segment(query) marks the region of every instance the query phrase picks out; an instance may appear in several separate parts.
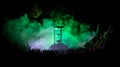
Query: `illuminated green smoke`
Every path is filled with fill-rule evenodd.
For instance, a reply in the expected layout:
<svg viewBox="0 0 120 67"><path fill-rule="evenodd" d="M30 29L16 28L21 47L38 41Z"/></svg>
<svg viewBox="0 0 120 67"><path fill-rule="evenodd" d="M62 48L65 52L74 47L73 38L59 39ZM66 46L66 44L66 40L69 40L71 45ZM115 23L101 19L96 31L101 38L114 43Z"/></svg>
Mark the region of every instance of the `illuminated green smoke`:
<svg viewBox="0 0 120 67"><path fill-rule="evenodd" d="M73 16L68 14L64 14L59 12L57 13L53 11L52 13L51 11L51 17L49 18L44 18L42 22L44 24L42 24L39 22L34 20L34 21L29 20L28 16L27 15L27 14L24 15L17 19L8 20L4 27L5 29L5 31L4 31L6 35L10 38L11 42L16 43L20 46L29 47L30 45L31 49L39 49L43 50L45 49L49 49L50 46L54 44L54 26L64 26L64 28L62 34L62 43L63 43L69 47L70 48L75 48L84 47L85 43L89 42L96 34L94 31L89 31L90 25L88 25L84 23L79 22L76 20L75 20Z"/></svg>

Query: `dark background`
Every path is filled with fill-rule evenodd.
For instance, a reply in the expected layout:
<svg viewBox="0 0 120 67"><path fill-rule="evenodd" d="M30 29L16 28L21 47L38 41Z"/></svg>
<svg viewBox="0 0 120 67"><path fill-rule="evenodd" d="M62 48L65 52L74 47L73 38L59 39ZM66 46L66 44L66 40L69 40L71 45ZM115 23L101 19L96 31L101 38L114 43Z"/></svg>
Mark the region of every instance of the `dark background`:
<svg viewBox="0 0 120 67"><path fill-rule="evenodd" d="M80 61L84 63L88 62L92 63L91 61L93 61L93 63L97 63L96 61L101 61L101 65L103 63L111 62L108 60L116 60L117 58L118 51L116 47L117 47L116 40L118 36L117 35L119 31L117 30L119 29L118 27L119 23L116 22L117 18L117 9L116 9L118 5L117 6L117 2L103 1L96 1L98 2L92 1L68 0L45 0L41 1L42 0L38 1L41 7L46 13L53 9L57 8L62 5L63 6L66 8L66 12L67 12L74 15L75 17L75 19L81 19L81 20L94 26L99 23L103 25L103 30L106 26L111 25L114 27L114 32L112 37L111 44L105 48L100 50L88 53L84 55L77 54L73 54L60 56L54 57L56 56L52 56L52 54L42 55L38 52L34 53L23 52L19 50L17 46L9 46L9 42L5 37L1 36L1 56L3 57L0 57L5 59L2 59L7 61L8 63L12 61L17 63L18 62L22 62L27 63L25 62L36 63L37 61L40 63L39 61L44 62L69 62ZM20 18L18 17L25 14L23 13L28 13L33 4L30 3L35 3L33 2L37 0L32 1L28 0L1 0L0 5L0 15L1 21L0 19L1 25L1 32L2 30L2 26L5 22L4 18L5 19L7 17L11 19L18 18ZM5 41L7 42L2 42Z"/></svg>

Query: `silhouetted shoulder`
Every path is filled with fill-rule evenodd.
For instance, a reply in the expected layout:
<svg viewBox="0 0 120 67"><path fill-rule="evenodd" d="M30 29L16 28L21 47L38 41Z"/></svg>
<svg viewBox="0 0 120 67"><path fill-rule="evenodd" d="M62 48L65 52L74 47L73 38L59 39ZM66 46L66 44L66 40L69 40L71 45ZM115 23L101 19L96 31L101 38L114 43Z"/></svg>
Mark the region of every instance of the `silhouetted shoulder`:
<svg viewBox="0 0 120 67"><path fill-rule="evenodd" d="M68 49L67 45L61 44L56 44L52 45L49 49L50 50L67 50Z"/></svg>

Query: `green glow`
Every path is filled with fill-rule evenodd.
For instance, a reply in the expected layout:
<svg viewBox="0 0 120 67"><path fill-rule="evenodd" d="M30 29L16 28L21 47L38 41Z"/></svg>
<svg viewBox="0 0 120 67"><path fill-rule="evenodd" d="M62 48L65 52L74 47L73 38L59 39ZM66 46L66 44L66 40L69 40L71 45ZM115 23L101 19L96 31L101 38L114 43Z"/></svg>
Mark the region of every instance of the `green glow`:
<svg viewBox="0 0 120 67"><path fill-rule="evenodd" d="M62 43L63 43L69 47L69 48L73 48L84 47L85 43L89 42L96 34L94 31L89 31L90 25L88 25L84 23L84 24L75 20L74 17L68 14L64 14L57 12L59 13L53 12L51 12L51 17L49 18L44 18L43 20L43 24L40 23L36 21L30 21L28 18L27 14L24 15L17 19L9 20L8 21L5 25L4 28L5 26L5 35L7 35L11 40L11 42L19 44L21 46L22 46L26 47L31 46L32 49L32 46L34 50L34 48L43 49L49 49L50 46L54 44L54 26L64 26L64 28L62 34L63 34L62 37ZM58 38L59 38L57 34L56 36Z"/></svg>

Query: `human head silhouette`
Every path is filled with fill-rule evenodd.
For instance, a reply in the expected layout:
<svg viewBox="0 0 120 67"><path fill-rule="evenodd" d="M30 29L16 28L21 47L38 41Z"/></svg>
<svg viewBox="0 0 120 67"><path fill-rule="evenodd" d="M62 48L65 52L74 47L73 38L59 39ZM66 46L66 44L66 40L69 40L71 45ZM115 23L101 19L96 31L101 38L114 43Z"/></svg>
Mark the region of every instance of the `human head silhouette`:
<svg viewBox="0 0 120 67"><path fill-rule="evenodd" d="M61 44L61 40L57 40L57 44Z"/></svg>

